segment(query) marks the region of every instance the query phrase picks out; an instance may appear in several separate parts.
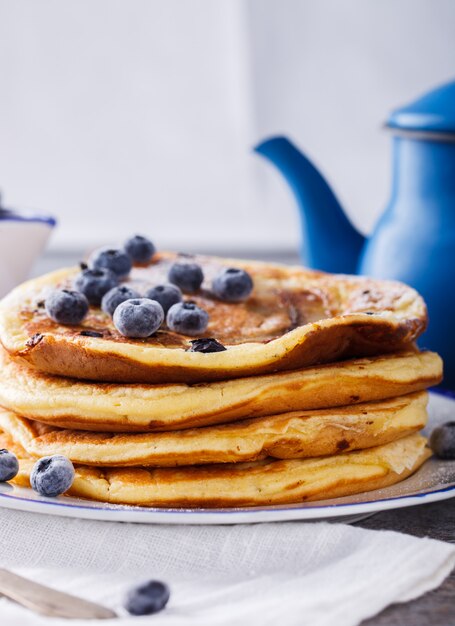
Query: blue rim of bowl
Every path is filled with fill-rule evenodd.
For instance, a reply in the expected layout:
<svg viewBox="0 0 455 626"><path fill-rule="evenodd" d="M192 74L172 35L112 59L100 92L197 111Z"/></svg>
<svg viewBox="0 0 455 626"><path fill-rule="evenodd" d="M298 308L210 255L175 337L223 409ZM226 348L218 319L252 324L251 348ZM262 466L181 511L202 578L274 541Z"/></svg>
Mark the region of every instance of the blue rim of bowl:
<svg viewBox="0 0 455 626"><path fill-rule="evenodd" d="M55 218L51 216L40 215L31 212L29 213L25 212L21 213L13 211L6 209L0 209L0 222L4 221L27 222L43 223L48 225L54 228L57 222Z"/></svg>

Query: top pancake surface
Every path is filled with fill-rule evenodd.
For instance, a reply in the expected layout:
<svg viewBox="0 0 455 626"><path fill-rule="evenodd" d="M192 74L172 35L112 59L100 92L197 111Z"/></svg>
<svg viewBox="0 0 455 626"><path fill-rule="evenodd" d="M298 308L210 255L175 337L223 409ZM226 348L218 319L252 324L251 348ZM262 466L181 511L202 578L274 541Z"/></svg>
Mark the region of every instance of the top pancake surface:
<svg viewBox="0 0 455 626"><path fill-rule="evenodd" d="M43 301L52 288L68 288L79 270L75 268L62 270L28 282L15 289L0 303L0 340L11 355L45 372L80 378L118 382L194 382L225 379L291 369L342 358L375 354L402 349L425 329L427 318L424 302L414 290L400 283L316 272L297 267L290 267L254 262L197 256L191 258L203 267L205 278L201 291L184 297L208 311L211 320L204 336L216 338L229 349L223 352L207 354L187 352L192 338L177 334L164 328L150 338L138 340L127 339L117 332L110 318L99 309L93 307L81 326L62 326L50 320L44 312ZM233 304L219 301L210 293L210 284L215 274L225 266L245 268L252 276L255 290L246 302ZM149 267L134 267L127 282L143 293L150 286L166 282L170 264L180 257L174 254L156 254ZM89 337L80 334L88 330L101 333L103 337Z"/></svg>

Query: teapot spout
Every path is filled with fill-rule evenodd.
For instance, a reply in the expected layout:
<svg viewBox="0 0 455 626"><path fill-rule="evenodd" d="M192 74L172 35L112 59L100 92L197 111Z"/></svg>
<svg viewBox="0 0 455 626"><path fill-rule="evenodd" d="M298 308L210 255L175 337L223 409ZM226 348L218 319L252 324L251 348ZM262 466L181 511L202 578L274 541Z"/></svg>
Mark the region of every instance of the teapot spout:
<svg viewBox="0 0 455 626"><path fill-rule="evenodd" d="M300 212L302 229L302 241L301 256L303 263L309 267L329 272L348 273L355 273L365 239L349 221L335 195L322 175L303 153L298 150L286 137L278 136L266 140L256 146L254 150L271 161L289 183L295 194Z"/></svg>

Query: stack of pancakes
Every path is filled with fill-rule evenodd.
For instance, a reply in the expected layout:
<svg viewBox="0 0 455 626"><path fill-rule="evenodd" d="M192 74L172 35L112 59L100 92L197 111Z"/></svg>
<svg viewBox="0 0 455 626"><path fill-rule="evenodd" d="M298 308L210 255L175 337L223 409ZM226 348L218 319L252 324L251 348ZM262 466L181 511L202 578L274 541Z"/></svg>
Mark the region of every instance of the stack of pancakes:
<svg viewBox="0 0 455 626"><path fill-rule="evenodd" d="M180 507L246 506L291 503L336 497L376 489L403 480L418 468L430 454L420 433L426 422L427 387L440 382L443 368L437 354L418 351L413 344L428 322L424 302L414 290L402 284L356 277L338 276L297 268L209 257L196 257L204 272L205 282L191 298L211 315L206 337L214 337L227 349L213 353L195 352L190 338L162 328L150 338L138 340L120 336L108 315L93 307L81 326L61 326L48 318L42 305L52 289L70 287L78 268L56 272L18 287L0 303L1 375L0 386L0 447L15 451L22 467L15 481L26 485L33 463L39 457L61 453L73 461L77 474L69 494L114 503ZM217 300L210 291L212 277L224 267L241 267L252 275L255 290L245 303L228 303ZM134 268L128 280L139 292L164 282L175 254L157 254L149 265Z"/></svg>

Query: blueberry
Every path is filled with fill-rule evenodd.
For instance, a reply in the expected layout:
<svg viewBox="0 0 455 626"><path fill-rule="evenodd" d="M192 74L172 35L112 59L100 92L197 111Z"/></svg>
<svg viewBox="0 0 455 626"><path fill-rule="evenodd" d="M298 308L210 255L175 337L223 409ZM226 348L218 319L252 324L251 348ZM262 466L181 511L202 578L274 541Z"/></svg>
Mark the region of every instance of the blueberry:
<svg viewBox="0 0 455 626"><path fill-rule="evenodd" d="M145 298L138 298L125 301L116 308L113 318L114 324L118 331L125 336L135 338L142 338L149 337L159 329L164 320L164 313L160 304L156 301Z"/></svg>
<svg viewBox="0 0 455 626"><path fill-rule="evenodd" d="M111 316L113 316L114 312L118 305L127 300L131 299L140 298L139 293L133 289L125 285L121 285L123 286L118 286L111 289L104 295L101 302L101 306L102 310Z"/></svg>
<svg viewBox="0 0 455 626"><path fill-rule="evenodd" d="M45 299L45 309L48 316L54 321L61 324L70 325L75 325L80 324L87 314L89 309L89 303L85 295L79 291L65 290L55 290Z"/></svg>
<svg viewBox="0 0 455 626"><path fill-rule="evenodd" d="M148 615L156 613L164 609L170 597L170 589L166 584L159 581L149 581L129 591L124 604L126 610L133 615Z"/></svg>
<svg viewBox="0 0 455 626"><path fill-rule="evenodd" d="M182 292L176 285L168 284L162 284L151 288L146 292L145 297L160 303L165 314L167 313L171 306L182 301Z"/></svg>
<svg viewBox="0 0 455 626"><path fill-rule="evenodd" d="M224 351L226 350L226 347L219 342L213 338L199 338L201 339L192 340L190 343L192 344L189 351L192 352L210 353Z"/></svg>
<svg viewBox="0 0 455 626"><path fill-rule="evenodd" d="M447 460L455 460L455 421L445 423L441 426L435 428L432 432L430 439L430 446L433 451L439 458Z"/></svg>
<svg viewBox="0 0 455 626"><path fill-rule="evenodd" d="M213 281L212 285L212 289L215 295L220 299L229 302L239 302L247 299L253 288L253 282L251 277L245 270L234 268L227 268L218 274Z"/></svg>
<svg viewBox="0 0 455 626"><path fill-rule="evenodd" d="M41 458L34 465L30 477L30 482L33 489L41 495L49 497L55 497L67 491L73 483L75 475L74 467L70 460L64 456L60 455L54 455Z"/></svg>
<svg viewBox="0 0 455 626"><path fill-rule="evenodd" d="M209 316L207 312L199 307L195 303L189 302L183 302L173 305L168 311L166 320L168 326L172 331L187 335L197 335L202 333L206 330L209 320Z"/></svg>
<svg viewBox="0 0 455 626"><path fill-rule="evenodd" d="M12 453L5 449L0 449L0 482L5 482L10 480L14 478L18 473L19 469L19 465L17 457Z"/></svg>
<svg viewBox="0 0 455 626"><path fill-rule="evenodd" d="M74 282L74 287L85 295L91 305L98 306L100 305L102 298L107 292L118 284L118 277L108 269L87 269L78 274Z"/></svg>
<svg viewBox="0 0 455 626"><path fill-rule="evenodd" d="M191 262L176 262L171 267L168 274L168 278L170 282L178 286L183 292L193 293L199 289L204 279L203 273L201 268L198 264Z"/></svg>
<svg viewBox="0 0 455 626"><path fill-rule="evenodd" d="M93 252L89 259L89 266L93 269L107 269L114 273L119 278L126 278L131 271L132 263L128 254L122 249L103 248Z"/></svg>
<svg viewBox="0 0 455 626"><path fill-rule="evenodd" d="M148 263L155 253L156 249L153 243L146 237L140 235L136 235L126 240L124 247L126 252L132 260L133 262L142 263Z"/></svg>

